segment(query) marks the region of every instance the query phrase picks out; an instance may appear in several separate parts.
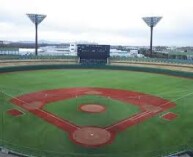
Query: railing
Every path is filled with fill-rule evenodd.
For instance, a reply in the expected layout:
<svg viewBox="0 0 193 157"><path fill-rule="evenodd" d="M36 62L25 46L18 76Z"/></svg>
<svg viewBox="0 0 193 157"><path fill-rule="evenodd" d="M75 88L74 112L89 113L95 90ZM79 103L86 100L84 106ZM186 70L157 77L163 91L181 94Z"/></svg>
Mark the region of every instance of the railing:
<svg viewBox="0 0 193 157"><path fill-rule="evenodd" d="M0 60L18 60L16 59L20 60L24 60L37 59L75 59L78 57L74 56L58 55L54 56L55 55L37 55L39 56L31 55L0 55Z"/></svg>
<svg viewBox="0 0 193 157"><path fill-rule="evenodd" d="M128 152L114 153L107 153L97 154L77 153L71 152L73 153L57 152L48 150L34 149L28 147L18 146L17 146L13 144L11 144L5 148L0 146L0 150L6 149L7 152L5 153L12 155L20 157L61 157L61 156L68 157L126 157L130 156L130 153ZM135 157L142 157L143 154L151 154L152 157L181 157L182 155L186 155L186 157L192 157L193 152L191 147L187 146L182 145L182 147L174 151L174 149L170 148L169 148L166 150L149 150L145 151L135 152ZM15 147L15 148L13 147L14 145ZM133 155L132 157L134 157ZM37 155L34 155L35 154ZM188 155L190 156L187 156Z"/></svg>
<svg viewBox="0 0 193 157"><path fill-rule="evenodd" d="M181 64L193 64L193 60L189 60L177 59L172 59L156 58L139 58L123 57L111 57L111 59L110 57L111 61L122 62L151 62L162 63L166 63Z"/></svg>
<svg viewBox="0 0 193 157"><path fill-rule="evenodd" d="M144 62L151 63L149 62L162 63L180 64L193 64L193 60L174 59L156 58L143 58L125 57L110 57L110 62ZM19 59L23 60L38 59L76 59L77 57L78 56L58 55L37 55L39 56L31 55L0 55L0 60L21 60Z"/></svg>

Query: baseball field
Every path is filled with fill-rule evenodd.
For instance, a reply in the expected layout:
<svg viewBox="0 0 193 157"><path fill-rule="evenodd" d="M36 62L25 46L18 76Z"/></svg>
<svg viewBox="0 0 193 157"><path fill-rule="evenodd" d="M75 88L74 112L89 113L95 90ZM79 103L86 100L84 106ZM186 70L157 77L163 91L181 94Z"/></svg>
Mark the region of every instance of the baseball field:
<svg viewBox="0 0 193 157"><path fill-rule="evenodd" d="M117 70L87 69L56 69L52 70L17 71L0 74L0 145L21 153L35 156L62 157L88 157L92 156L97 157L156 157L166 155L170 153L188 149L193 147L193 128L192 124L193 110L193 79L189 78L153 73L135 71Z"/></svg>

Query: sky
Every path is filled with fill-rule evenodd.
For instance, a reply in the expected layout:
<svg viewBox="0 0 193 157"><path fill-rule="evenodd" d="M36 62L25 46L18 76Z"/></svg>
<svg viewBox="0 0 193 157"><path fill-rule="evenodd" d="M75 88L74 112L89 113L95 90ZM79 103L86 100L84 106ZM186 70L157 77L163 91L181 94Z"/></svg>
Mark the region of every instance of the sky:
<svg viewBox="0 0 193 157"><path fill-rule="evenodd" d="M153 40L153 46L193 46L193 0L0 0L0 40L13 41L35 41L35 27L26 15L26 13L31 13L44 14L48 16L39 25L38 30L39 40L59 42L82 42L86 41L91 42L95 42L101 44L119 45L138 46L148 46L150 37L150 29L142 19L142 17L151 16L161 16L163 17L154 29Z"/></svg>

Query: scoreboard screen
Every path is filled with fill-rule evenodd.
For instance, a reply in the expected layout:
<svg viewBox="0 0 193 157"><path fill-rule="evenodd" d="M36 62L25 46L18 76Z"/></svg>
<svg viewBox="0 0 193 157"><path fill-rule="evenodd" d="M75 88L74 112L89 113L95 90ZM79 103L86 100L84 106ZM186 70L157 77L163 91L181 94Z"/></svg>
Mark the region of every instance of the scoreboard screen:
<svg viewBox="0 0 193 157"><path fill-rule="evenodd" d="M97 59L103 59L101 58L105 59L109 57L110 57L110 45L94 45L84 44L80 44L78 45L77 46L77 53L80 58Z"/></svg>

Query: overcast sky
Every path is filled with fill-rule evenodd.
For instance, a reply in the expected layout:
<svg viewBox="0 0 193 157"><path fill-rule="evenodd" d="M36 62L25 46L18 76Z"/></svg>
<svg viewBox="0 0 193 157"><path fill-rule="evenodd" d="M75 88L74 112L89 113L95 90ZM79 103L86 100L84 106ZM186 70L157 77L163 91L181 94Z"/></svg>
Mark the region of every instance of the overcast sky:
<svg viewBox="0 0 193 157"><path fill-rule="evenodd" d="M140 17L149 16L163 16L162 20L158 23L154 29L154 45L183 46L193 46L193 0L0 0L0 40L19 41L34 41L35 30L34 26L25 13L35 13L46 14L47 16L43 22L39 26L39 40L43 40L65 42L85 41L96 42L100 44L123 45L131 45L148 46L149 44L150 29L143 21Z"/></svg>

